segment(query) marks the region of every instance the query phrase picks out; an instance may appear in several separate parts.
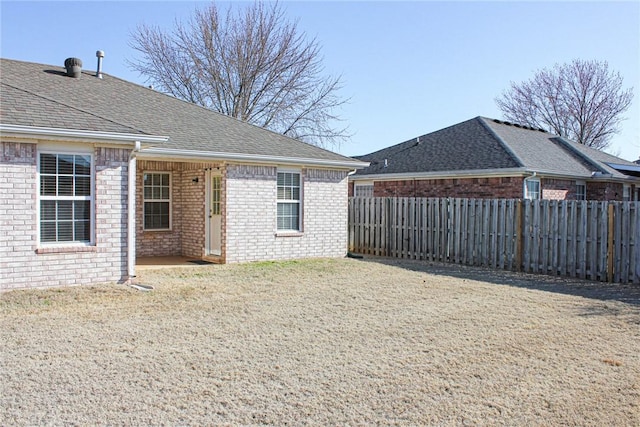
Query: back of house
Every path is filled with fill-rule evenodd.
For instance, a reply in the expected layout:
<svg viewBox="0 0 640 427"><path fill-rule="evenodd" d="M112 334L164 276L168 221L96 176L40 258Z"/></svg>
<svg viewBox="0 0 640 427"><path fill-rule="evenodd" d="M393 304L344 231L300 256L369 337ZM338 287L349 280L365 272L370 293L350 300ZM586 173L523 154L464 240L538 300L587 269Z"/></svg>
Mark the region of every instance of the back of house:
<svg viewBox="0 0 640 427"><path fill-rule="evenodd" d="M126 282L134 277L137 257L181 256L221 263L313 257L341 257L347 253L347 174L367 164L237 120L109 75L48 65L0 59L0 290L107 282ZM67 61L76 67L82 61Z"/></svg>

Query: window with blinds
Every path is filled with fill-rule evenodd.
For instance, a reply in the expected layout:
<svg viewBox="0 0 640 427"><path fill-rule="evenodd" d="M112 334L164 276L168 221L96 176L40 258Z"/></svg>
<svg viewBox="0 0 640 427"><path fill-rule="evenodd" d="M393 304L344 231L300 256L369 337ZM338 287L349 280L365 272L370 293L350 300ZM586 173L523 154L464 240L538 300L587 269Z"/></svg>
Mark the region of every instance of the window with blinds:
<svg viewBox="0 0 640 427"><path fill-rule="evenodd" d="M39 177L40 243L58 243L67 242L90 243L92 239L92 214L94 201L91 176L92 172L92 156L85 154L71 154L39 153Z"/></svg>

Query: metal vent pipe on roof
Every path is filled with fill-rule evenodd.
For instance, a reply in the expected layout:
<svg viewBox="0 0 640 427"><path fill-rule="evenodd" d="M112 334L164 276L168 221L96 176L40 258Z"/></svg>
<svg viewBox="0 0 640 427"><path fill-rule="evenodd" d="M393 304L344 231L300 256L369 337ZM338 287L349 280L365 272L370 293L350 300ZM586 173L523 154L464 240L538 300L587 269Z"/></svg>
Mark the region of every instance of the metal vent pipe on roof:
<svg viewBox="0 0 640 427"><path fill-rule="evenodd" d="M81 76L82 66L82 61L78 58L70 57L72 58L67 58L64 62L64 64L68 77L78 78Z"/></svg>
<svg viewBox="0 0 640 427"><path fill-rule="evenodd" d="M96 77L102 79L102 60L105 56L104 51L98 50L96 53L97 60L97 64Z"/></svg>

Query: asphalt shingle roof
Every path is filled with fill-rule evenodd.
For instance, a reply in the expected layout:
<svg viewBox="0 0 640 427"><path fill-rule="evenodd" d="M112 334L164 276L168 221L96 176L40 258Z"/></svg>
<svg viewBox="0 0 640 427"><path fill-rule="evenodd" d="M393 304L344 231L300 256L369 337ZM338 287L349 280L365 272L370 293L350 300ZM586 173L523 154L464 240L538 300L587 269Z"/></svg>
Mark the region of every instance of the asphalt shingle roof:
<svg viewBox="0 0 640 427"><path fill-rule="evenodd" d="M169 136L169 141L161 146L174 149L265 156L278 156L290 158L336 161L354 161L352 159L212 111L153 90L103 73L103 79L96 78L94 72L84 70L80 78L69 78L62 67L4 59L0 59L0 123L5 124L93 131L100 131Z"/></svg>
<svg viewBox="0 0 640 427"><path fill-rule="evenodd" d="M564 139L543 131L483 117L477 117L460 123L366 155L355 157L361 160L372 162L369 167L358 171L355 175L402 174L440 172L454 172L511 169L516 169L587 178L594 172L607 173L614 177L626 176L611 167L606 163L613 163L633 166L633 163Z"/></svg>
<svg viewBox="0 0 640 427"><path fill-rule="evenodd" d="M458 170L510 168L520 167L518 161L506 150L489 130L478 119L472 119L407 141L357 158L361 160L371 162L370 166L358 172L358 175L365 174L394 173L435 172Z"/></svg>

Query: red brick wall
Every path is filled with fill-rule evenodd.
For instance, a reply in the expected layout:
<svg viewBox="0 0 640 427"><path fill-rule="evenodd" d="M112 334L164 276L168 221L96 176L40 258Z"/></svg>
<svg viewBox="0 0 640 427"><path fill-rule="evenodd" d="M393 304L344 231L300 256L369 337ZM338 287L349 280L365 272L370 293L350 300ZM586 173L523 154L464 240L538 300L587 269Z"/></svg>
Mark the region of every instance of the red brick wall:
<svg viewBox="0 0 640 427"><path fill-rule="evenodd" d="M501 178L473 178L418 180L380 181L374 181L374 197L441 197L464 198L510 198L519 199L523 198L523 177L503 177ZM553 200L576 200L576 180L568 179L541 178L541 184L542 198ZM598 200L603 201L616 200L623 201L623 185L618 183L586 182L587 200ZM354 183L349 182L349 197L353 197ZM636 187L632 185L631 190L631 200Z"/></svg>
<svg viewBox="0 0 640 427"><path fill-rule="evenodd" d="M599 182L593 183L589 182L591 183L587 183L587 200L599 200L603 201L618 200L623 200L623 185L619 183L613 183Z"/></svg>
<svg viewBox="0 0 640 427"><path fill-rule="evenodd" d="M438 197L473 198L521 198L523 190L522 177L493 177L491 178L471 178L449 179L417 180L389 181L374 181L374 197Z"/></svg>

